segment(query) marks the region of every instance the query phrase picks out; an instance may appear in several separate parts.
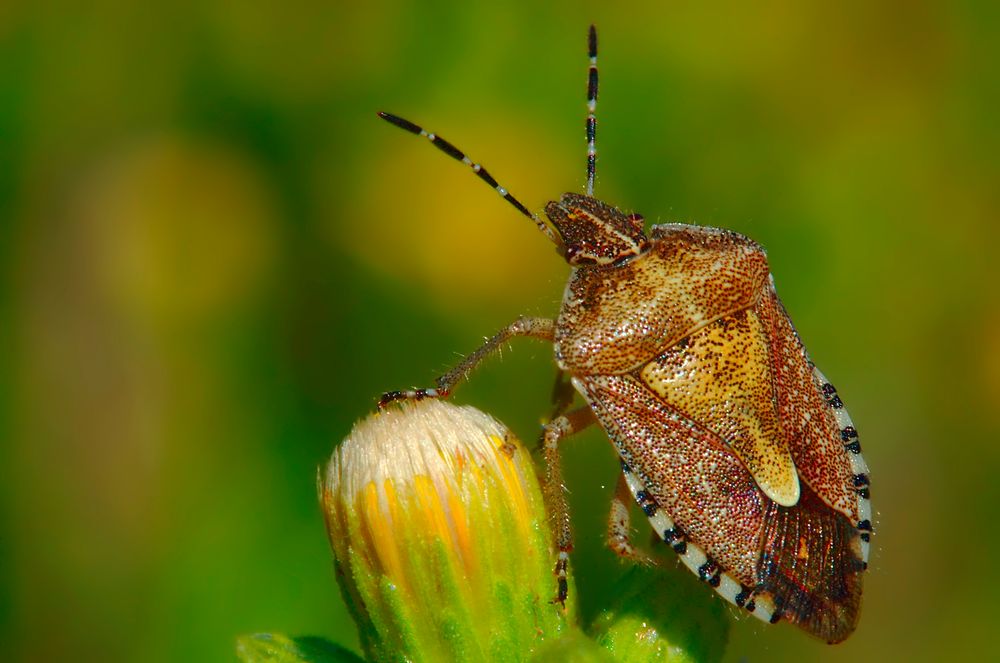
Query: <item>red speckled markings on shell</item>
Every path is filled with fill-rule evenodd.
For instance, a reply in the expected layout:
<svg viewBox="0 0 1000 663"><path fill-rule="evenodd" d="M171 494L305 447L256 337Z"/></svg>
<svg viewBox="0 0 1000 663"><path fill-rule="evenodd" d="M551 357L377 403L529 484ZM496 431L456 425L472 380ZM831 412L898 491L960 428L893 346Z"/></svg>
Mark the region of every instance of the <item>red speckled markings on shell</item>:
<svg viewBox="0 0 1000 663"><path fill-rule="evenodd" d="M558 441L598 421L621 457L623 477L612 506L608 543L623 556L638 556L628 539L628 513L621 496L629 491L654 528L688 568L733 604L767 622L788 621L829 642L843 641L856 627L872 529L868 474L855 429L835 389L812 363L776 294L764 250L752 240L732 231L678 224L654 225L646 235L641 215L626 214L592 197L596 150L596 34L592 26L589 40L587 195L568 193L545 207L546 220L530 212L482 168L449 143L402 118L382 113L382 118L429 141L470 168L541 229L572 267L558 319L518 318L437 381L437 388L388 392L379 407L400 399L447 396L481 360L517 335L553 341L556 362L587 404L568 413L566 403L545 428L546 494L557 528L557 600L565 600L565 571L572 545L559 461Z"/></svg>

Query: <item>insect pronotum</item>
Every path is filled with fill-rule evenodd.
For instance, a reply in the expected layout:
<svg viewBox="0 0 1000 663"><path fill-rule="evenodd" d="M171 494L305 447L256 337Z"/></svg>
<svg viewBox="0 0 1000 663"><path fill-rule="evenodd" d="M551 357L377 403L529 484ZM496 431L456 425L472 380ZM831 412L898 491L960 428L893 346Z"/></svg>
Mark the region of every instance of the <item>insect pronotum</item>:
<svg viewBox="0 0 1000 663"><path fill-rule="evenodd" d="M788 621L831 643L846 639L856 627L872 531L868 473L854 426L835 389L811 361L777 295L763 248L747 237L728 230L681 224L654 225L646 233L641 215L624 213L592 196L596 164L597 36L591 25L588 42L586 194L568 193L544 206L545 219L535 214L453 144L401 117L379 112L381 118L405 130L426 137L433 145L470 168L549 238L572 269L557 319L519 317L436 381L436 388L388 392L379 400L380 409L397 400L445 397L486 357L514 337L527 336L553 342L555 362L586 404L570 410L572 399L562 399L543 434L546 496L556 524L558 602L566 599L565 577L572 540L559 460L559 440L599 422L621 459L622 468L609 519L608 544L623 557L638 556L629 539L628 499L636 501L659 536L678 554L684 565L731 603L767 622Z"/></svg>

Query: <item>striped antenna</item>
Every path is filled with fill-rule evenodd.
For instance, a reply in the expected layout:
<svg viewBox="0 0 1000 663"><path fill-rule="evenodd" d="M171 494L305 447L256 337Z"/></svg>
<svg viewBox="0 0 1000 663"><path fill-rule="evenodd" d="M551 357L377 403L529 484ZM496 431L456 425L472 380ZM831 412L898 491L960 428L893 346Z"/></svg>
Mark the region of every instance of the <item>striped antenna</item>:
<svg viewBox="0 0 1000 663"><path fill-rule="evenodd" d="M588 112L586 123L587 151L587 172L586 195L593 196L596 169L596 107L598 92L597 45L597 38L596 27L592 24L589 29L588 42L589 65L588 70L587 105Z"/></svg>
<svg viewBox="0 0 1000 663"><path fill-rule="evenodd" d="M378 116L384 120L408 132L425 137L435 146L446 154L470 167L478 177L490 186L521 213L533 221L542 232L551 240L559 246L562 242L550 227L535 214L530 211L491 176L485 168L469 159L463 152L449 142L434 133L429 133L421 127L403 118L387 113L379 111Z"/></svg>

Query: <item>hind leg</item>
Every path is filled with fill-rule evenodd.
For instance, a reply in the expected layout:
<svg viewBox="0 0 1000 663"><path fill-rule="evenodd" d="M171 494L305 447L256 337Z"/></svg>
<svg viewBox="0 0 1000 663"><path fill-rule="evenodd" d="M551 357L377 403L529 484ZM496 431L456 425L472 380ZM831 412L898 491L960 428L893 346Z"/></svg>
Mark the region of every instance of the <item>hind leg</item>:
<svg viewBox="0 0 1000 663"><path fill-rule="evenodd" d="M629 489L624 474L619 474L614 496L612 500L608 519L607 542L608 547L620 557L636 563L648 565L655 565L655 560L646 553L636 548L631 541L631 527L629 505L634 501Z"/></svg>

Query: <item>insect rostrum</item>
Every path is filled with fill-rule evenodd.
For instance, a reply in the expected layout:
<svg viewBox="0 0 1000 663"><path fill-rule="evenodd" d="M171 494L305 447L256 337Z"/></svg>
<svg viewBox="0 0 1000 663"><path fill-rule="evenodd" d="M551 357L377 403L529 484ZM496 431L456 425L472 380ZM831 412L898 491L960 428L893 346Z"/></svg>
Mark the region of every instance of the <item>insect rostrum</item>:
<svg viewBox="0 0 1000 663"><path fill-rule="evenodd" d="M731 603L770 623L784 619L831 643L846 639L856 627L871 535L870 482L856 431L835 389L813 365L776 293L764 249L748 238L732 231L682 224L653 225L646 233L641 215L624 213L592 196L596 156L597 44L593 26L589 33L587 194L568 193L545 206L545 219L534 214L454 145L404 119L384 113L379 116L401 128L428 138L436 147L467 165L550 238L572 269L557 319L518 318L437 381L435 389L388 392L379 403L382 408L394 400L447 396L481 360L514 336L529 336L553 342L555 361L586 403L573 411L565 406L545 428L546 494L557 524L557 600L565 599L565 568L572 545L559 461L559 440L596 422L602 426L621 459L623 469L611 508L608 543L623 556L636 555L629 538L627 499L636 500L655 530L695 574Z"/></svg>

